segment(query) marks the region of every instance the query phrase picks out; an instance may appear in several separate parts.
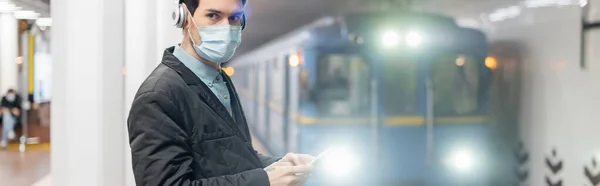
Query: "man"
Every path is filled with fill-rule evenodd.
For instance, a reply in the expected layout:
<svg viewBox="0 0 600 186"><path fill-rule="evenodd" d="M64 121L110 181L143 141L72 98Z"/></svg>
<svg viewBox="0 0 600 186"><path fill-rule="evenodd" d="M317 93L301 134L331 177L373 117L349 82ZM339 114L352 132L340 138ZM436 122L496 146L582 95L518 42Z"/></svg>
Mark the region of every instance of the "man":
<svg viewBox="0 0 600 186"><path fill-rule="evenodd" d="M275 158L258 154L251 145L251 138L244 114L234 86L229 78L221 70L221 65L232 57L241 40L241 31L245 23L243 9L246 0L180 0L179 9L173 14L178 26L183 29L184 36L181 45L177 45L166 50L161 63L142 84L135 97L128 119L128 125L132 154L134 175L137 185L199 185L271 186L301 185L312 168L308 164L314 157L309 155L289 154L279 160Z"/></svg>
<svg viewBox="0 0 600 186"><path fill-rule="evenodd" d="M2 117L2 122L3 126L2 135L0 142L0 147L4 150L7 146L9 140L15 139L14 126L17 124L20 113L21 107L21 100L19 96L18 96L13 89L9 89L5 95L0 102L1 113Z"/></svg>

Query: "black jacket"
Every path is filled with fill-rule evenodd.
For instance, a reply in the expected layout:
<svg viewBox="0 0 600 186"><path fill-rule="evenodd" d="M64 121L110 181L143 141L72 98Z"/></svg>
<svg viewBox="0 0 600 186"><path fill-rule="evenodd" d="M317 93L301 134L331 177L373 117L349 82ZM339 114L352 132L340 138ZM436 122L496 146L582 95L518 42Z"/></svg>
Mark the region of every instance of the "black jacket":
<svg viewBox="0 0 600 186"><path fill-rule="evenodd" d="M132 152L133 168L135 179L137 185L218 186L269 186L268 178L264 168L278 159L258 154L251 145L251 138L244 114L234 87L229 77L223 75L231 93L233 118L219 100L203 82L198 78L172 54L174 47L165 50L162 62L142 84L135 96L129 115L128 122L129 139Z"/></svg>
<svg viewBox="0 0 600 186"><path fill-rule="evenodd" d="M15 115L12 113L12 109L15 108L19 110L20 113L22 110L21 106L22 102L21 98L20 96L16 94L15 97L14 101L11 102L6 99L6 96L3 96L0 101L0 107L3 108L7 108L9 109L12 116L15 117L16 122L15 124L19 125L21 122L21 115L23 114ZM2 118L1 114L0 117L0 123L3 121Z"/></svg>

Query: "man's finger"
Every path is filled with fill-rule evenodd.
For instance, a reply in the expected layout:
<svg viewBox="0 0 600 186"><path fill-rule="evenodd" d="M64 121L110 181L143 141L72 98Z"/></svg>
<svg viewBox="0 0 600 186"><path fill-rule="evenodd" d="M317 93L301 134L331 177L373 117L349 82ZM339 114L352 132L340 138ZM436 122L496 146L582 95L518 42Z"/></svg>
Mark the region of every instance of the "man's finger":
<svg viewBox="0 0 600 186"><path fill-rule="evenodd" d="M293 166L293 163L287 162L277 162L276 165L279 166Z"/></svg>
<svg viewBox="0 0 600 186"><path fill-rule="evenodd" d="M280 161L276 162L268 166L293 166L294 164L290 162L283 161Z"/></svg>
<svg viewBox="0 0 600 186"><path fill-rule="evenodd" d="M295 174L293 175L300 173L306 173L306 174L311 172L312 170L311 166L305 165L297 165L299 166L295 166L287 167L286 169L288 174Z"/></svg>
<svg viewBox="0 0 600 186"><path fill-rule="evenodd" d="M285 155L283 160L291 163L294 165L304 165L303 161L301 159L298 154L289 153Z"/></svg>
<svg viewBox="0 0 600 186"><path fill-rule="evenodd" d="M292 163L295 165L303 165L308 164L304 162L302 157L301 156L301 155L296 154L292 156Z"/></svg>
<svg viewBox="0 0 600 186"><path fill-rule="evenodd" d="M300 154L302 155L298 155L303 163L304 164L308 164L313 160L316 158L310 155L304 154Z"/></svg>

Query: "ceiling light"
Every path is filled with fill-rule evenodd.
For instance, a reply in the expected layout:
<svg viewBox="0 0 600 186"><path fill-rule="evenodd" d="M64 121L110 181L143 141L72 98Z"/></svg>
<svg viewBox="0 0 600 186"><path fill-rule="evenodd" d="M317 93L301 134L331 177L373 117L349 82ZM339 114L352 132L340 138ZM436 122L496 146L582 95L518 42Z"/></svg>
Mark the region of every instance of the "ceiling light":
<svg viewBox="0 0 600 186"><path fill-rule="evenodd" d="M9 1L4 0L0 0L0 12L11 12L13 11L18 10L21 8L19 7L18 7L14 4Z"/></svg>
<svg viewBox="0 0 600 186"><path fill-rule="evenodd" d="M22 10L20 11L15 11L14 14L15 18L18 19L31 19L29 20L37 19L40 15L41 14L34 11L28 10Z"/></svg>

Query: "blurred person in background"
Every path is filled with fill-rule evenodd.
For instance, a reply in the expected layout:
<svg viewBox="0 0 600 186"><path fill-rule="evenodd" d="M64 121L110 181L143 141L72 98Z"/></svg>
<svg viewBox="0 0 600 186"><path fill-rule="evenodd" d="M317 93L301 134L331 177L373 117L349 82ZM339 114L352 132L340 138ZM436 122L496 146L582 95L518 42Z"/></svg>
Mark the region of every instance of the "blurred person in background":
<svg viewBox="0 0 600 186"><path fill-rule="evenodd" d="M14 139L15 137L14 127L17 123L20 115L21 109L21 99L19 95L17 95L13 89L9 89L6 94L2 99L0 105L2 117L2 126L3 124L2 136L0 142L0 146L4 149L8 146L8 141Z"/></svg>
<svg viewBox="0 0 600 186"><path fill-rule="evenodd" d="M137 185L224 186L279 186L302 185L312 169L309 163L314 156L290 153L281 159L258 154L252 145L249 129L237 93L229 77L222 72L221 65L231 59L241 41L241 32L245 25L244 7L247 0L181 0L173 15L177 26L183 29L184 38L181 44L166 49L161 63L142 84L133 101L128 120L128 127L135 180Z"/></svg>

